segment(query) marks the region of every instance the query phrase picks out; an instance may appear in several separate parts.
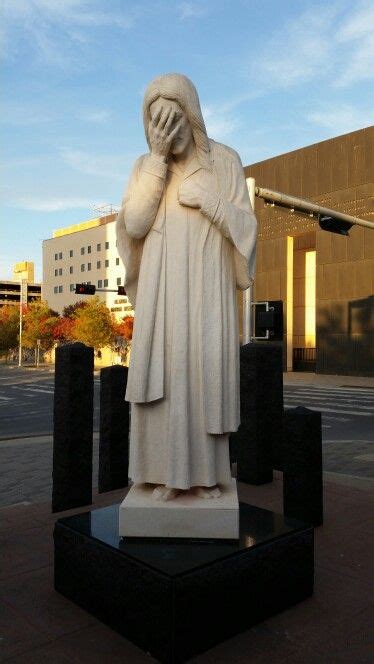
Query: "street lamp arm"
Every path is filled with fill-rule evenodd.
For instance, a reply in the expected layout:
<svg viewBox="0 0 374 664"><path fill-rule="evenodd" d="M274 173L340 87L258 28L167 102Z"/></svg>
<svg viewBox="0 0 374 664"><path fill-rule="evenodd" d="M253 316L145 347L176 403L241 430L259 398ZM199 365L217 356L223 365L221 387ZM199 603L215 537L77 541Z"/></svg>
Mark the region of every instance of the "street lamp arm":
<svg viewBox="0 0 374 664"><path fill-rule="evenodd" d="M255 195L269 203L273 203L279 206L291 209L298 213L311 214L315 215L317 221L322 217L330 217L351 224L359 225L368 228L374 229L374 223L370 221L361 219L336 210L324 207L307 200L289 195L266 188L255 187Z"/></svg>

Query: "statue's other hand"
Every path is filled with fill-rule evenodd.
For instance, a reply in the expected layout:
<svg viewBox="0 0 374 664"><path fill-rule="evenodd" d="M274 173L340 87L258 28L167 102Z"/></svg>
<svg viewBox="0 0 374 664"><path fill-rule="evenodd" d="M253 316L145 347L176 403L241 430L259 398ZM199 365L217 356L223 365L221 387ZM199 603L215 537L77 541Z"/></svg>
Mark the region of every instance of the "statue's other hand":
<svg viewBox="0 0 374 664"><path fill-rule="evenodd" d="M178 200L181 205L194 208L201 208L206 194L206 189L197 182L192 180L185 180L180 186L178 192Z"/></svg>

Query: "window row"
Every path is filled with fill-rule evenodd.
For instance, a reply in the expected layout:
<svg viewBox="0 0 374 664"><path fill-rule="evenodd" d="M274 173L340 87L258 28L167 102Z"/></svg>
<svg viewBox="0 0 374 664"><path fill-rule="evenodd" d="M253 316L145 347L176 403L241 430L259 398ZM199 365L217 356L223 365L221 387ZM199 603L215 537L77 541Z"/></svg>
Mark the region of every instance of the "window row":
<svg viewBox="0 0 374 664"><path fill-rule="evenodd" d="M81 247L80 252L81 255L85 255L85 253L90 254L92 253L92 245L88 245L87 247ZM54 259L57 260L61 260L63 256L62 252L59 252L54 254ZM102 243L97 243L96 246L96 251L99 251L98 252L102 250ZM105 249L105 250L109 250L110 246L109 240L104 243ZM70 248L69 252L69 256L71 259L74 255L74 250ZM116 242L116 248L117 246L117 240Z"/></svg>

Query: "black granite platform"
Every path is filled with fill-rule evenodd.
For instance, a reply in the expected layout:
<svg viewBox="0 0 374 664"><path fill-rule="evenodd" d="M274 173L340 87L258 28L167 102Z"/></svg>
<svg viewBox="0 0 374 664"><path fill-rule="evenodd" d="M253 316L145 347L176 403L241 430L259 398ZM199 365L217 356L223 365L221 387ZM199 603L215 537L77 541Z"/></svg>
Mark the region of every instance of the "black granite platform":
<svg viewBox="0 0 374 664"><path fill-rule="evenodd" d="M225 540L122 539L118 537L118 504L58 520L55 527L55 589L85 609L162 662L182 662L195 655L310 596L313 591L314 568L313 527L272 512L245 504L240 504L240 540L232 542Z"/></svg>

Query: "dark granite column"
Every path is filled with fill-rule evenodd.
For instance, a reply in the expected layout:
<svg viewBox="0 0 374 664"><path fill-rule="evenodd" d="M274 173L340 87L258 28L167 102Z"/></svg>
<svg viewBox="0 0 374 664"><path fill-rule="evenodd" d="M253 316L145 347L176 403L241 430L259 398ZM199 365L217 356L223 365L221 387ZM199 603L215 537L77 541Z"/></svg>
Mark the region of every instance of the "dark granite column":
<svg viewBox="0 0 374 664"><path fill-rule="evenodd" d="M127 382L128 368L119 365L115 365L101 369L100 388L100 432L99 455L99 493L126 487L128 483L129 426L129 403L125 401L125 394Z"/></svg>
<svg viewBox="0 0 374 664"><path fill-rule="evenodd" d="M70 343L56 348L54 409L53 462L53 478L52 511L56 512L90 504L92 500L92 456L93 434L93 385L94 349L81 343Z"/></svg>
<svg viewBox="0 0 374 664"><path fill-rule="evenodd" d="M241 424L238 432L230 437L232 449L237 458L237 477L239 481L245 482L257 485L271 482L273 478L273 457L277 453L282 442L283 402L283 386L282 347L278 344L267 343L261 344L252 343L240 347L240 372Z"/></svg>
<svg viewBox="0 0 374 664"><path fill-rule="evenodd" d="M322 444L321 413L301 407L284 410L283 471L283 486L284 514L288 517L293 517L302 521L311 523L315 526L321 525L323 521L323 488L322 465Z"/></svg>

